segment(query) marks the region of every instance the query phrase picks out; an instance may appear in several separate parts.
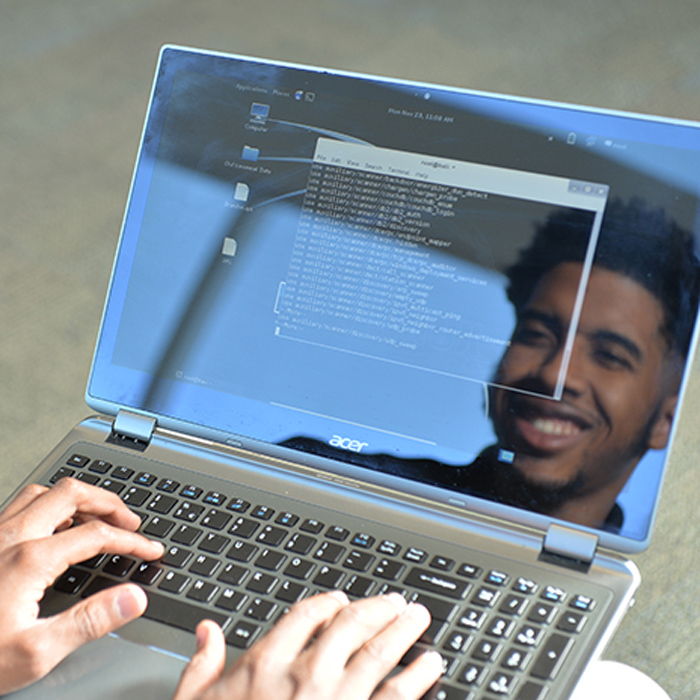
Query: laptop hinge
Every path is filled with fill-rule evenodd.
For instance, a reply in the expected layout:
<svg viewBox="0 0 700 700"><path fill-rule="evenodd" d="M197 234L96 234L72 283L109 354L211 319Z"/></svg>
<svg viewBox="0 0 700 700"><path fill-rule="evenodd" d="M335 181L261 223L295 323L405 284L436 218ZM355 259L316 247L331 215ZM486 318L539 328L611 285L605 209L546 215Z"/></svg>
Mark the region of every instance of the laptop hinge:
<svg viewBox="0 0 700 700"><path fill-rule="evenodd" d="M126 411L120 410L113 421L111 434L107 439L108 442L140 451L144 451L149 444L156 426L156 419L139 414Z"/></svg>
<svg viewBox="0 0 700 700"><path fill-rule="evenodd" d="M551 524L545 536L543 546L540 556L540 560L585 572L589 569L595 555L598 543L598 536L558 524Z"/></svg>

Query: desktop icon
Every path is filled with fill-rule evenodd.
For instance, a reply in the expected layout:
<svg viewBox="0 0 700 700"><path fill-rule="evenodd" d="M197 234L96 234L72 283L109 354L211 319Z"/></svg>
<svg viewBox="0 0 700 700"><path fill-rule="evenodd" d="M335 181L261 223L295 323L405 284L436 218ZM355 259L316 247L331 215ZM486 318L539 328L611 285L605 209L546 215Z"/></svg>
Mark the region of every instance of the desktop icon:
<svg viewBox="0 0 700 700"><path fill-rule="evenodd" d="M242 155L242 159L245 160L255 162L259 159L259 149L251 147L247 145L243 147Z"/></svg>

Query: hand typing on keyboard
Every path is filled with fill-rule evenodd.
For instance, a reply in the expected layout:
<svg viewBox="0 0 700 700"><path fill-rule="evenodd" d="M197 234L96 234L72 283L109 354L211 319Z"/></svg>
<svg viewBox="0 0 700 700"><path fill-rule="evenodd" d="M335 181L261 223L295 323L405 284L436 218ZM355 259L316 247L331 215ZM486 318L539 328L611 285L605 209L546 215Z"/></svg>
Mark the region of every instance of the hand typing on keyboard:
<svg viewBox="0 0 700 700"><path fill-rule="evenodd" d="M349 603L344 593L332 592L308 598L294 605L270 632L251 648L228 670L224 672L225 640L219 626L206 620L197 627L197 651L184 672L173 700L292 700L417 700L438 680L443 668L441 657L437 652L426 652L382 685L382 680L394 669L409 648L429 625L430 617L426 609L419 604L407 604L403 597L396 593Z"/></svg>
<svg viewBox="0 0 700 700"><path fill-rule="evenodd" d="M41 486L30 486L22 490L0 515L0 655L0 695L23 687L43 676L78 646L109 633L143 613L147 604L146 594L134 583L116 586L79 602L61 614L45 619L39 618L39 603L48 587L70 566L100 553L117 553L152 560L163 555L163 546L135 533L141 521L116 495L72 479L63 479L51 489Z"/></svg>

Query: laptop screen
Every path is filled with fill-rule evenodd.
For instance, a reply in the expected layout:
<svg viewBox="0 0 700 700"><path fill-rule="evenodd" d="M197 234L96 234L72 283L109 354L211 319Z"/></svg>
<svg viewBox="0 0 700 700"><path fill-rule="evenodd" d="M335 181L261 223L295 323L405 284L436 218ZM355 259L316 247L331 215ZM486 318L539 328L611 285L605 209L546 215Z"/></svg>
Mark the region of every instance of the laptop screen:
<svg viewBox="0 0 700 700"><path fill-rule="evenodd" d="M454 504L471 497L560 518L643 542L648 536L698 303L696 253L699 131L691 125L168 47L162 52L88 390L88 402L101 409L129 408L159 416L161 423L194 432L248 439L322 457L449 494Z"/></svg>

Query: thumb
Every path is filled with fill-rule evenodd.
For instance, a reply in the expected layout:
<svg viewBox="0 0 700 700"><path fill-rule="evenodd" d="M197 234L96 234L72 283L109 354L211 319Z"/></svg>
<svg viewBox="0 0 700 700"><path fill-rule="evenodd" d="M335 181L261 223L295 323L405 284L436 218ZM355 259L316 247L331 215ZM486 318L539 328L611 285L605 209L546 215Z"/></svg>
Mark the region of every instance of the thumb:
<svg viewBox="0 0 700 700"><path fill-rule="evenodd" d="M226 644L222 630L217 624L209 620L204 620L198 626L196 632L197 650L184 670L174 696L172 700L192 700L216 682L221 676L225 667L226 655Z"/></svg>
<svg viewBox="0 0 700 700"><path fill-rule="evenodd" d="M144 613L148 603L146 593L135 584L125 584L104 590L80 602L63 612L45 620L44 635L51 641L49 647L54 665L83 644L93 641L115 630Z"/></svg>

